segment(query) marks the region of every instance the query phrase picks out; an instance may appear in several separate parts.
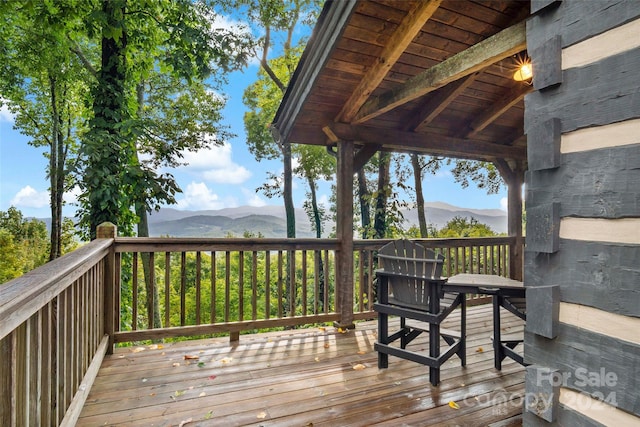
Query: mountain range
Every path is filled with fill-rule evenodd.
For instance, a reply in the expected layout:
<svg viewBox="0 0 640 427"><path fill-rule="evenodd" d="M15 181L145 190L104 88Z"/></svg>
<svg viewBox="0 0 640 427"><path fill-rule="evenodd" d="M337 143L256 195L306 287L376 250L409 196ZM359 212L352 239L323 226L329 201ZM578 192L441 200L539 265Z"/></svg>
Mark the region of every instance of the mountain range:
<svg viewBox="0 0 640 427"><path fill-rule="evenodd" d="M149 216L150 236L192 237L225 237L229 236L242 237L246 232L265 237L286 237L286 220L284 206L265 206L259 207L243 206L216 210L208 210L192 211L163 208ZM507 232L507 212L497 209L476 209L462 208L440 202L429 202L425 204L426 209L427 223L437 228L442 228L448 221L457 216L477 219L481 223L488 225L494 232L503 233ZM312 228L307 216L303 209L296 209L296 237L315 237L315 233ZM405 228L418 224L417 210L413 209L402 211L405 219ZM325 236L334 230L334 223L325 224Z"/></svg>

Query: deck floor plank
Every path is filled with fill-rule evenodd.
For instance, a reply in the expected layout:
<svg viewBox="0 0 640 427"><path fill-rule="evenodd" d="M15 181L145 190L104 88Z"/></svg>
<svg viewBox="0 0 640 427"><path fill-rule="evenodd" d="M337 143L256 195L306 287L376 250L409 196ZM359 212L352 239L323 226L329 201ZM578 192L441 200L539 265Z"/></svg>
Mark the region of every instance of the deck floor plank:
<svg viewBox="0 0 640 427"><path fill-rule="evenodd" d="M255 426L357 426L498 425L519 425L522 410L521 399L524 389L524 368L507 358L501 372L494 369L490 336L492 331L491 306L468 307L467 324L467 366L463 368L455 356L441 367L441 384L437 387L430 386L427 367L390 356L389 369L377 369L377 353L372 350L377 334L376 321L360 322L356 330L341 333L331 327L242 335L239 343L232 345L224 338L120 348L105 359L78 421L78 426L119 425L136 426ZM523 330L522 320L504 312L501 325L505 332ZM428 343L424 334L411 344L417 349L428 350ZM456 313L442 326L454 329ZM450 408L449 402L457 402L459 409Z"/></svg>

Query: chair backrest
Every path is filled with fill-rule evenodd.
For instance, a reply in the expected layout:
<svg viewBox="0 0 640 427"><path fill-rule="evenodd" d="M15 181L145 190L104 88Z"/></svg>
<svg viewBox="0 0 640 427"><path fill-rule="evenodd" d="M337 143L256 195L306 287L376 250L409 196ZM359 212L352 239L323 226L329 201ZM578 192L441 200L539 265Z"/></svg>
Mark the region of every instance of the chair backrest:
<svg viewBox="0 0 640 427"><path fill-rule="evenodd" d="M403 275L420 277L432 279L439 279L442 273L444 257L440 254L436 255L434 251L407 239L393 241L383 246L378 253L379 267L386 271ZM389 277L389 287L393 299L412 306L428 306L428 282L416 279L397 277Z"/></svg>

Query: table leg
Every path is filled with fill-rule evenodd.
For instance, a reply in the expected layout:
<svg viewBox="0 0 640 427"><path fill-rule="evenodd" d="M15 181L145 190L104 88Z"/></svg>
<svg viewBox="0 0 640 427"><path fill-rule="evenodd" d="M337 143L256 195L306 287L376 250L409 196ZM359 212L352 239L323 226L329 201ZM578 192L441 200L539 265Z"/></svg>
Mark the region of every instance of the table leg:
<svg viewBox="0 0 640 427"><path fill-rule="evenodd" d="M501 370L501 363L503 359L503 353L501 343L501 336L500 313L501 301L503 297L499 294L495 294L492 298L493 308L493 338L494 360L494 365L497 370Z"/></svg>

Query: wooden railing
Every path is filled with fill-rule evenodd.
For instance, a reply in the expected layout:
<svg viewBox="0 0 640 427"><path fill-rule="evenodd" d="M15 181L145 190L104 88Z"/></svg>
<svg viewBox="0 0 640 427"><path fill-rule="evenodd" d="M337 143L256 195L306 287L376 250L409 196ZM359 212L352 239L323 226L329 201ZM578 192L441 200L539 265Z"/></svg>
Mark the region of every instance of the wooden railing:
<svg viewBox="0 0 640 427"><path fill-rule="evenodd" d="M119 308L115 339L117 343L185 336L230 334L232 340L237 339L240 332L280 327L292 327L340 320L335 298L335 254L339 247L336 239L268 239L118 238L115 243L116 263L122 269L116 276L122 280L117 288L125 294L116 299L131 302ZM464 239L425 239L420 242L445 256L444 275L468 272L509 276L508 253L512 238L468 238ZM375 253L387 240L360 240L354 242L354 319L374 318L373 305L375 298L374 272L376 267ZM471 296L471 303L486 302L482 296Z"/></svg>
<svg viewBox="0 0 640 427"><path fill-rule="evenodd" d="M67 255L0 286L0 426L33 426L72 425L82 407L84 398L108 348L108 337L105 333L106 310L114 310L109 306L105 307L105 296L108 292L105 282L109 251L113 241L108 239L94 241Z"/></svg>
<svg viewBox="0 0 640 427"><path fill-rule="evenodd" d="M239 339L239 332L280 327L294 327L341 320L335 299L336 255L340 243L334 239L193 239L157 238L101 238L0 287L0 426L45 425L73 425L105 354L113 350L113 344L215 334L229 334L232 340ZM509 275L508 248L517 241L512 238L482 238L478 239L427 239L423 244L445 254L445 275L468 272ZM354 319L373 318L375 253L387 240L354 241Z"/></svg>

